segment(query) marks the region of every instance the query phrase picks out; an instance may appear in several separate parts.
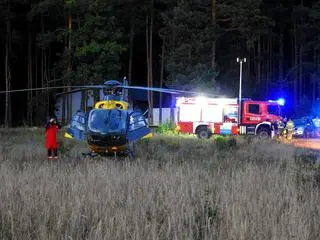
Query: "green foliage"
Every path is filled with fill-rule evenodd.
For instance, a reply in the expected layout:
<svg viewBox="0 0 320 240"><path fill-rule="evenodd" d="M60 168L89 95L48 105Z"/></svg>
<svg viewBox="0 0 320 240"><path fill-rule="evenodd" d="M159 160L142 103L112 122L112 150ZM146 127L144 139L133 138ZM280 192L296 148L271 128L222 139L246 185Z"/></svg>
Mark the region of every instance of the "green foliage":
<svg viewBox="0 0 320 240"><path fill-rule="evenodd" d="M87 44L86 43L82 46L77 47L75 54L78 57L82 57L86 55L95 54L100 54L104 53L105 54L109 53L112 54L120 52L118 53L120 53L126 50L126 48L123 48L121 44L119 44L116 42L108 42L100 44L98 43L94 40Z"/></svg>
<svg viewBox="0 0 320 240"><path fill-rule="evenodd" d="M193 65L192 64L185 66L185 63L181 62L177 60L169 61L167 65L167 71L171 73L167 80L168 85L174 88L189 90L194 90L204 92L208 92L212 93L213 92L218 93L219 89L215 80L214 80L218 75L216 71L206 64L202 64L200 63Z"/></svg>
<svg viewBox="0 0 320 240"><path fill-rule="evenodd" d="M66 7L71 8L69 7L74 7L76 3L76 0L64 0L64 3Z"/></svg>
<svg viewBox="0 0 320 240"><path fill-rule="evenodd" d="M211 53L212 41L214 34L211 21L210 6L209 2L187 1L179 1L177 5L162 14L162 18L164 23L164 27L162 30L162 37L167 41L166 71L168 72L167 84L176 87L187 89L194 89L196 86L203 90L205 89L216 90L214 80L217 75L217 71L211 68Z"/></svg>
<svg viewBox="0 0 320 240"><path fill-rule="evenodd" d="M215 143L218 150L230 150L236 147L237 145L236 139L234 137L230 137L216 136L215 139Z"/></svg>
<svg viewBox="0 0 320 240"><path fill-rule="evenodd" d="M154 9L154 25L153 32L158 34L165 43L164 69L165 86L234 96L238 88L239 69L235 59L239 57L247 57L248 61L244 69L244 95L251 97L264 97L273 92L272 87L281 85L281 91L288 93L302 105L310 105L311 100L319 95L319 83L315 80L319 77L320 21L320 1L292 1L232 0L216 0L216 22L212 18L212 0L155 0L153 5L150 0L146 1L132 0L110 0L106 1L76 0L37 0L25 1L11 0L9 1L0 1L0 30L2 47L9 39L11 48L9 60L9 68L20 70L24 76L30 75L28 86L53 85L52 79L63 79L53 84L82 84L99 83L108 78L118 78L128 74L129 48L133 49L133 61L140 59L144 65L146 45L145 40L147 16ZM155 40L153 46L154 59L153 57L154 85L158 84L160 66L159 52L161 43ZM12 73L12 87L20 82L20 77ZM131 75L135 76L141 70L133 67ZM36 110L34 115L42 116L46 112ZM314 86L314 95L309 89L310 85ZM13 102L21 96L14 94ZM214 52L216 57L214 66L212 59ZM292 58L287 56L290 52L292 47ZM298 112L308 110L298 108ZM72 23L69 30L69 19ZM8 22L10 31L6 29ZM217 48L213 52L213 45Z"/></svg>
<svg viewBox="0 0 320 240"><path fill-rule="evenodd" d="M262 1L241 0L239 1L226 0L217 2L216 13L216 25L213 25L212 14L212 4L210 0L204 1L189 0L187 1L178 1L175 5L171 2L166 4L171 7L162 13L162 17L164 26L161 30L161 36L166 42L166 70L168 74L166 83L171 86L187 89L196 89L200 91L214 92L218 93L222 85L237 80L236 78L230 75L230 58L236 59L235 52L239 49L233 49L234 41L239 42L240 46L247 46L249 51L253 50L257 40L262 34L267 35L273 26L273 23L270 18L264 15L261 10ZM215 54L221 53L217 60L222 62L227 54L228 62L226 66L219 65L212 67L213 42L216 46ZM225 46L224 51L219 52L219 46ZM228 41L228 47L223 43ZM237 77L239 73L234 72L235 73ZM227 79L224 75L228 75Z"/></svg>
<svg viewBox="0 0 320 240"><path fill-rule="evenodd" d="M175 124L168 121L166 122L165 122L159 125L159 126L156 131L159 133L165 134L168 135L176 134L178 133L176 127L176 125Z"/></svg>
<svg viewBox="0 0 320 240"><path fill-rule="evenodd" d="M38 34L38 46L44 49L48 49L52 46L58 43L63 43L65 47L62 52L58 52L59 60L55 64L55 70L65 82L74 84L93 83L98 83L107 78L117 78L121 67L120 58L121 54L127 50L124 41L123 29L118 24L117 17L119 12L115 10L119 3L115 1L97 1L95 2L83 0L84 1L67 0L59 1L54 4L51 0L45 0L35 4L30 12L30 17L36 17L37 15L52 11L58 13L56 17L61 20L66 19L71 21L71 32L65 21L58 21L52 30L47 30Z"/></svg>

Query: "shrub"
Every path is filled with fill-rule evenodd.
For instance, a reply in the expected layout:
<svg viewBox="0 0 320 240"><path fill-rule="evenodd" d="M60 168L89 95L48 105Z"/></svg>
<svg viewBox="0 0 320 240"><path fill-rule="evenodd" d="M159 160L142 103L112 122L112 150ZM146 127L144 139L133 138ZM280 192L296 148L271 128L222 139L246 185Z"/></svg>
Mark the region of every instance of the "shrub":
<svg viewBox="0 0 320 240"><path fill-rule="evenodd" d="M173 123L166 121L168 122L165 122L159 125L159 126L157 130L158 133L170 135L171 134L178 134L178 131L177 131L175 123Z"/></svg>
<svg viewBox="0 0 320 240"><path fill-rule="evenodd" d="M237 143L235 138L234 137L230 137L216 136L215 138L215 142L217 149L222 150L232 149L232 148L236 147Z"/></svg>

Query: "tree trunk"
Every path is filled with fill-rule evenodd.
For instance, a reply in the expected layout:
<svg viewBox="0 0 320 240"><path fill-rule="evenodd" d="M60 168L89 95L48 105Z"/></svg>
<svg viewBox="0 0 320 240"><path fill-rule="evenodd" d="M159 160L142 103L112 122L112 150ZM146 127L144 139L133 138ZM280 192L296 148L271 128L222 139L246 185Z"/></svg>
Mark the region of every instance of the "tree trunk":
<svg viewBox="0 0 320 240"><path fill-rule="evenodd" d="M164 87L163 86L164 69L164 64L165 48L165 39L163 39L162 48L161 58L161 62L160 79L160 88ZM160 92L159 105L159 124L163 123L162 122L162 94L163 96L162 92Z"/></svg>
<svg viewBox="0 0 320 240"><path fill-rule="evenodd" d="M149 86L152 87L153 87L153 50L153 31L154 13L154 0L151 0L151 14L150 31L150 43L149 45L150 49L149 53L150 55L149 59L150 69L149 73L150 75L150 81ZM150 101L151 99L150 106L150 123L152 126L153 122L153 93L151 90L150 95Z"/></svg>
<svg viewBox="0 0 320 240"><path fill-rule="evenodd" d="M32 74L33 73L32 68L33 63L32 62L32 43L31 30L29 31L28 40L28 88L32 88L33 83L33 79ZM32 91L28 91L27 116L27 120L29 125L32 126L33 124L33 105L32 103L33 95Z"/></svg>
<svg viewBox="0 0 320 240"><path fill-rule="evenodd" d="M299 96L302 97L303 95L304 90L303 77L303 68L302 64L303 60L302 57L303 59L302 52L303 50L301 44L299 47Z"/></svg>
<svg viewBox="0 0 320 240"><path fill-rule="evenodd" d="M261 38L259 35L258 42L258 55L257 64L258 80L258 89L261 85Z"/></svg>
<svg viewBox="0 0 320 240"><path fill-rule="evenodd" d="M49 83L48 77L47 64L47 52L45 49L44 54L44 67L43 71L44 75L44 83L47 89L46 88L45 99L45 115L48 116L51 114L49 110L49 89L48 91Z"/></svg>
<svg viewBox="0 0 320 240"><path fill-rule="evenodd" d="M294 27L294 63L293 67L297 67L298 65L298 52L297 39L297 35L296 24ZM294 74L294 107L297 107L298 103L299 103L298 98L298 85L297 76L297 72L295 69Z"/></svg>
<svg viewBox="0 0 320 240"><path fill-rule="evenodd" d="M129 46L129 59L128 76L128 85L131 85L132 77L132 67L133 55L134 37L135 32L134 29L134 19L135 19L133 7L133 3L132 2L132 7L131 24L130 29Z"/></svg>
<svg viewBox="0 0 320 240"><path fill-rule="evenodd" d="M81 95L80 108L82 111L87 112L88 102L88 96L89 92L88 90L84 90L80 92ZM79 31L81 28L81 24L80 15L78 11L77 16L77 27ZM86 85L86 81L84 76L82 80L83 85Z"/></svg>
<svg viewBox="0 0 320 240"><path fill-rule="evenodd" d="M316 97L316 87L317 89L316 82L316 77L318 73L317 70L317 68L316 66L315 73L312 74L312 105L316 104L315 103ZM317 54L316 49L313 49L313 61L316 65L317 66Z"/></svg>
<svg viewBox="0 0 320 240"><path fill-rule="evenodd" d="M43 121L43 117L46 116L48 117L47 112L47 101L45 89L41 91L41 97L40 95L41 101L42 102L41 109L38 111L39 115L39 122ZM45 87L45 50L42 46L41 51L41 57L40 70L41 86L42 88ZM45 31L44 26L43 15L41 15L41 32L43 35Z"/></svg>
<svg viewBox="0 0 320 240"><path fill-rule="evenodd" d="M214 33L214 37L215 39L213 39L212 44L212 55L211 66L214 70L216 66L216 39L215 33L216 23L216 0L212 0L212 25Z"/></svg>
<svg viewBox="0 0 320 240"><path fill-rule="evenodd" d="M319 73L320 67L319 69L320 60L319 62L320 56L319 58L319 53L316 49L315 51L315 57L316 61L315 59L316 65L316 73L315 80L317 79L320 74ZM315 100L317 100L320 96L319 97L320 89L320 84L317 82L315 83L316 87Z"/></svg>
<svg viewBox="0 0 320 240"><path fill-rule="evenodd" d="M5 75L6 87L6 91L9 91L10 89L10 79L9 77L10 73L9 60L9 56L8 35L6 38L5 57ZM7 92L6 94L5 101L5 127L10 127L11 123L10 122L10 110L11 112L10 105L10 93ZM7 21L9 21L8 19ZM9 34L8 32L7 34Z"/></svg>
<svg viewBox="0 0 320 240"><path fill-rule="evenodd" d="M147 57L146 55L147 69L147 85L149 88L150 78L150 65L149 44L149 17L147 13L146 20L146 51ZM148 119L150 125L150 105L151 101L150 96L150 92L148 89L148 110Z"/></svg>
<svg viewBox="0 0 320 240"><path fill-rule="evenodd" d="M266 69L265 67L266 71L266 77L264 87L265 85L265 93L267 97L269 94L268 89L269 91L268 87L269 85L268 83L270 78L271 70L270 63L271 53L270 49L271 51L271 39L269 38L265 41L267 42L266 44L267 54Z"/></svg>
<svg viewBox="0 0 320 240"><path fill-rule="evenodd" d="M10 18L9 16L6 20L6 35L5 54L5 73L6 91L10 91L11 87L11 68L10 64L11 52L11 23ZM10 127L12 126L11 111L11 97L10 93L6 92L5 105L5 127ZM8 12L10 12L10 4L8 0L7 5Z"/></svg>
<svg viewBox="0 0 320 240"><path fill-rule="evenodd" d="M147 80L148 78L148 87L153 87L153 83L152 64L152 57L153 43L152 45L153 39L152 37L153 33L153 22L154 18L153 7L153 0L151 0L150 19L150 24L148 16L147 17L146 31L147 49L147 60L148 72L147 70L148 75ZM153 93L152 91L148 91L148 97L149 109L148 114L149 124L152 125L153 123Z"/></svg>
<svg viewBox="0 0 320 240"><path fill-rule="evenodd" d="M312 77L311 81L312 79L312 107L315 103L316 97L316 79L315 74L312 74L311 79Z"/></svg>
<svg viewBox="0 0 320 240"><path fill-rule="evenodd" d="M72 43L71 45L71 40L72 22L71 10L69 7L68 24L68 29L69 33L68 38L68 52L69 60L67 72L70 73L72 72L72 68L71 53ZM67 97L67 119L68 123L71 119L72 115L72 94L68 94ZM68 85L70 85L70 79L68 79ZM70 91L71 89L72 88L68 88L67 91Z"/></svg>
<svg viewBox="0 0 320 240"><path fill-rule="evenodd" d="M279 64L279 78L282 82L283 78L283 65L284 53L283 38L283 34L281 31L280 35L279 46L279 57L280 55Z"/></svg>
<svg viewBox="0 0 320 240"><path fill-rule="evenodd" d="M38 88L39 86L39 54L39 50L37 46L35 44L35 87ZM39 106L37 106L37 99L39 99L40 93L41 92L37 91L35 93L35 97L33 99L33 105L38 107L37 109L39 110ZM39 111L37 111L36 110L34 115L35 117L35 121L38 126L39 122ZM41 109L41 106L40 107Z"/></svg>
<svg viewBox="0 0 320 240"><path fill-rule="evenodd" d="M251 84L251 63L249 59L247 59L247 64L245 64L245 70L246 68L245 73L245 79L247 80L247 84ZM244 94L247 94L246 90L245 92L244 90Z"/></svg>
<svg viewBox="0 0 320 240"><path fill-rule="evenodd" d="M255 45L258 45L254 42L252 49L252 53L253 57L252 66L254 74L252 75L255 76L251 79L252 87L252 92L255 91L255 90L257 86L257 75L258 73L257 69L258 71L257 62L257 46ZM249 66L250 62L250 60L248 64Z"/></svg>
<svg viewBox="0 0 320 240"><path fill-rule="evenodd" d="M270 80L269 78L268 83L276 76L274 68L274 60L273 62L274 56L274 38L271 37L270 46L269 65L270 63ZM268 92L270 91L269 84L267 85L268 87Z"/></svg>
<svg viewBox="0 0 320 240"><path fill-rule="evenodd" d="M80 93L81 95L80 108L82 111L86 111L86 98L87 92L86 90L82 90Z"/></svg>

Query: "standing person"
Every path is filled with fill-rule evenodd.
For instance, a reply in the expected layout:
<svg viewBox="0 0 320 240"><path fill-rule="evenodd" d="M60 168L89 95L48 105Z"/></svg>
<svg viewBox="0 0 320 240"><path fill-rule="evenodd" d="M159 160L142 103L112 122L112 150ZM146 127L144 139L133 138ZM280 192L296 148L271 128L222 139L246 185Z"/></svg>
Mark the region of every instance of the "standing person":
<svg viewBox="0 0 320 240"><path fill-rule="evenodd" d="M288 140L292 140L294 129L294 123L290 118L289 121L287 123L285 129L286 127L287 133L287 138Z"/></svg>
<svg viewBox="0 0 320 240"><path fill-rule="evenodd" d="M53 157L55 161L56 160L58 159L57 148L58 148L57 139L57 133L58 129L61 129L61 125L57 122L55 118L51 118L49 122L45 125L46 131L46 142L47 154L48 160L51 160Z"/></svg>
<svg viewBox="0 0 320 240"><path fill-rule="evenodd" d="M280 140L284 140L282 139L284 135L284 130L285 126L284 122L280 121L277 121L277 126L276 124L277 131L277 135Z"/></svg>

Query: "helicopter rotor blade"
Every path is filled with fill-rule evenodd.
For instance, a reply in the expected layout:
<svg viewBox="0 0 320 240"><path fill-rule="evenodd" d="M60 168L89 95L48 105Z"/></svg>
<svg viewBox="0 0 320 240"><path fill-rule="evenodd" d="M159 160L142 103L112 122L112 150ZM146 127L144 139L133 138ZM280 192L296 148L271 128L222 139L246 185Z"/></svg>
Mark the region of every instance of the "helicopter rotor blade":
<svg viewBox="0 0 320 240"><path fill-rule="evenodd" d="M72 88L76 88L76 89L65 92L55 94L58 96L75 92L77 92L90 89L114 89L119 88L137 90L142 90L159 92L176 95L187 94L195 95L199 95L217 97L221 97L221 96L214 94L207 94L198 92L172 89L159 88L151 87L131 86L123 85L110 86L104 85L84 85L80 86L63 86L47 87L35 88L23 89L19 89L4 91L0 91L0 94L7 93L23 92L34 91L44 90L61 89Z"/></svg>
<svg viewBox="0 0 320 240"><path fill-rule="evenodd" d="M119 86L119 87L127 89L142 90L151 91L167 93L172 94L178 94L176 95L183 93L181 92L180 92L174 89L168 89L160 88L148 87L132 86Z"/></svg>
<svg viewBox="0 0 320 240"><path fill-rule="evenodd" d="M81 89L77 89L68 91L55 94L56 97L59 96L68 94L82 91L91 89L89 88L79 88Z"/></svg>
<svg viewBox="0 0 320 240"><path fill-rule="evenodd" d="M84 85L82 86L73 86L74 88L78 88L78 89L67 91L68 92L57 93L56 96L59 96L72 93L81 91L91 89L113 89L121 87L122 86L112 86L112 87L104 85Z"/></svg>
<svg viewBox="0 0 320 240"><path fill-rule="evenodd" d="M216 94L209 94L198 92L182 90L173 89L155 88L146 87L134 86L121 86L119 87L130 89L135 89L151 91L162 92L166 93L180 95L178 94L183 94L200 95L210 97L222 97Z"/></svg>
<svg viewBox="0 0 320 240"><path fill-rule="evenodd" d="M160 92L171 94L175 94L178 95L182 93L175 90L170 89L156 88L152 88L136 86L124 86L122 85L109 88L111 87L104 85L85 85L83 86L74 86L81 89L72 90L70 91L56 94L56 96L58 96L63 94L67 94L73 92L81 91L87 89L111 89L120 88L127 89L140 90L144 90ZM189 93L187 90L186 93Z"/></svg>
<svg viewBox="0 0 320 240"><path fill-rule="evenodd" d="M57 86L55 87L47 87L35 88L19 89L4 91L0 91L0 94L5 93L23 92L33 91L46 90L56 89L69 88L74 88L78 86Z"/></svg>

